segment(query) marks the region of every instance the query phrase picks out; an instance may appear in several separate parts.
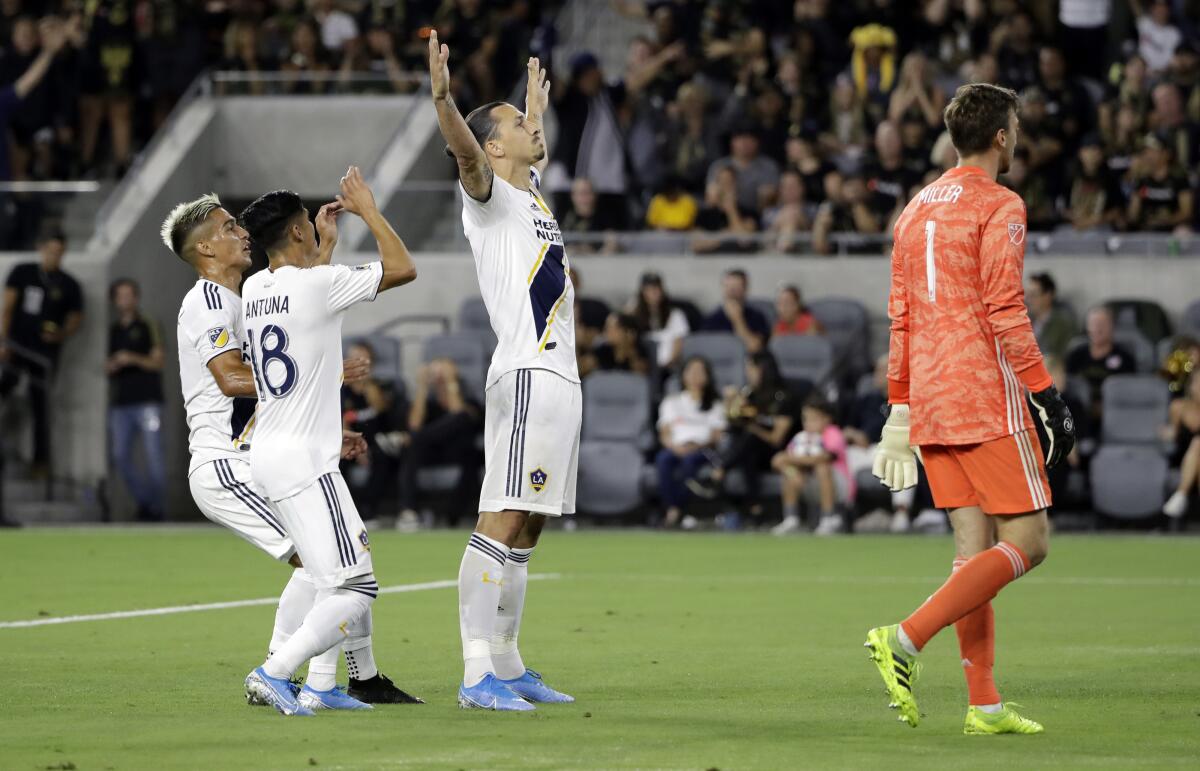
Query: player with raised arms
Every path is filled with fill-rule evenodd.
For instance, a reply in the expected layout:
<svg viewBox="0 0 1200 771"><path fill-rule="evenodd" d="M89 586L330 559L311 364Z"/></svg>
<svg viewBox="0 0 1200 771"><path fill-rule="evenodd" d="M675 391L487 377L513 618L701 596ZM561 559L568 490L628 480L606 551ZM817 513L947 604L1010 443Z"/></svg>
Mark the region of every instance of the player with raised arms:
<svg viewBox="0 0 1200 771"><path fill-rule="evenodd" d="M227 528L272 557L295 567L280 597L268 652L278 651L297 630L313 604L317 591L278 515L252 481L248 456L253 434L256 395L242 332L240 288L243 274L251 265L249 237L214 194L177 205L162 224L161 235L166 247L195 270L198 280L182 301L176 326L181 385L189 430L189 486L194 502L208 519ZM370 632L346 638L342 646L350 673L349 694L364 703L408 703L420 702L395 686L375 667ZM309 662L309 684L321 690L333 689L339 649L336 645ZM334 208L326 207L318 217L322 254L331 253L337 236ZM344 431L341 457L350 459L367 450L361 435ZM347 377L362 376L361 362L345 361ZM266 703L251 697L251 703Z"/></svg>
<svg viewBox="0 0 1200 771"><path fill-rule="evenodd" d="M939 630L955 624L970 698L964 728L966 734L1039 733L1044 729L1003 703L994 681L994 620L991 601L1002 588L1042 562L1048 552L1050 491L1045 470L1064 460L1074 445L1073 421L1043 362L1024 303L1023 272L1026 213L1021 197L995 181L1009 169L1018 140L1018 96L1010 89L980 83L961 86L943 114L959 163L909 201L894 227L889 308L891 323L888 375L890 412L874 463L874 472L893 492L916 485L918 456L924 465L936 507L948 509L957 551L950 578L902 623L869 630L867 644L901 720L915 727L920 717L913 691L919 671L916 655ZM1028 395L1049 441L1043 457L1027 404Z"/></svg>
<svg viewBox="0 0 1200 771"><path fill-rule="evenodd" d="M447 150L457 162L463 202L462 222L475 259L481 293L498 341L486 380L485 472L476 527L468 542L459 570L459 619L465 669L458 702L464 708L523 711L534 709L532 702L570 702L573 698L549 688L537 673L525 667L517 646L530 559L548 516L574 513L582 401L574 338L574 293L559 225L539 192L540 175L548 156L540 122L548 100L549 84L537 58L529 58L525 113L504 102L485 103L463 118L450 96L449 51L433 31L428 39L432 97Z"/></svg>
<svg viewBox="0 0 1200 771"><path fill-rule="evenodd" d="M377 293L414 281L417 272L408 250L381 213L359 170L352 166L342 180L337 203L324 206L316 218L322 226L343 209L361 217L377 240L381 260L353 267L329 264L331 249L319 249L314 226L299 195L283 190L261 195L239 217L254 246L267 254L269 267L246 280L243 290L242 321L258 396L255 435L250 452L251 475L258 486L273 504L316 588L315 602L298 630L246 679L246 689L287 714L307 714L319 707L361 709L341 689L320 690L307 683L297 699L288 685L300 664L348 638L370 633L370 608L378 592L368 536L339 469L341 436L340 391L343 378L341 328L345 311L359 302L373 301Z"/></svg>

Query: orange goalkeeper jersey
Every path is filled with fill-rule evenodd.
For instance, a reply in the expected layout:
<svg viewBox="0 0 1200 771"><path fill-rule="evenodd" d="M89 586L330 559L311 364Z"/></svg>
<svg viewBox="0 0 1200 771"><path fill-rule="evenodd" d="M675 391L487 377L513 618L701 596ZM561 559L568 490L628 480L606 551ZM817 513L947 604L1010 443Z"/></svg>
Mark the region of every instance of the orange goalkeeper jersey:
<svg viewBox="0 0 1200 771"><path fill-rule="evenodd" d="M1023 266L1026 218L1023 200L976 167L957 167L929 185L910 201L895 225L889 309L891 328L888 375L890 403L909 403L913 445L964 445L981 443L1033 428L1024 390L1039 391L1051 385L1024 303Z"/></svg>

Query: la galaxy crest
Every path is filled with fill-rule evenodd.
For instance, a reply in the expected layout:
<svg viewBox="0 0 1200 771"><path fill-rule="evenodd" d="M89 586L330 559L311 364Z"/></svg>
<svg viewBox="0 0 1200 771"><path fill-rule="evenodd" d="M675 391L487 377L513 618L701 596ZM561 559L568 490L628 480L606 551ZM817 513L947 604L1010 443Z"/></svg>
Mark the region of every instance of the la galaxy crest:
<svg viewBox="0 0 1200 771"><path fill-rule="evenodd" d="M548 475L546 471L539 466L529 473L530 485L535 492L540 493L545 487L548 481Z"/></svg>
<svg viewBox="0 0 1200 771"><path fill-rule="evenodd" d="M358 538L365 551L371 552L371 548L369 542L367 531L364 529L359 532Z"/></svg>

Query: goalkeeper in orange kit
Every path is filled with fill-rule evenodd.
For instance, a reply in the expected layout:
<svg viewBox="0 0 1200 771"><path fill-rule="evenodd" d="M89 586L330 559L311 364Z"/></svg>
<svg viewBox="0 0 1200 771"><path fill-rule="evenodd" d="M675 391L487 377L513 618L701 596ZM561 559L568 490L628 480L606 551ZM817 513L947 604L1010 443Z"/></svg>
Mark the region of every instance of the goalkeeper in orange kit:
<svg viewBox="0 0 1200 771"><path fill-rule="evenodd" d="M943 115L960 163L910 200L895 226L889 310L891 330L888 376L891 410L875 460L874 472L893 492L916 484L918 449L936 506L948 509L957 552L950 578L902 623L870 630L867 643L901 720L915 727L920 717L913 691L919 671L918 652L944 627L955 624L969 692L966 734L1041 733L1043 727L1003 703L993 679L994 624L991 600L1003 587L1043 561L1047 553L1050 494L1045 469L1063 460L1074 444L1073 420L1044 365L1024 303L1022 278L1026 225L1025 208L1019 196L995 182L1009 168L1019 135L1015 92L985 83L961 86ZM1044 457L1026 403L1030 399L1049 440Z"/></svg>

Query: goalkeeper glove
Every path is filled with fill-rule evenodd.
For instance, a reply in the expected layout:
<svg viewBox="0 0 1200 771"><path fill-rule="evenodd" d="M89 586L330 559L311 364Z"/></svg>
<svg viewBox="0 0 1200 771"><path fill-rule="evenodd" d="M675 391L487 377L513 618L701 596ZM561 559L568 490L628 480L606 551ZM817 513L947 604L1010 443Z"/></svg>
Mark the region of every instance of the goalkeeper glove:
<svg viewBox="0 0 1200 771"><path fill-rule="evenodd" d="M1052 468L1060 463L1072 450L1075 440L1074 422L1068 407L1055 387L1052 385L1045 389L1029 396L1045 431L1049 446L1045 450L1045 464L1047 468Z"/></svg>
<svg viewBox="0 0 1200 771"><path fill-rule="evenodd" d="M916 486L917 481L917 456L910 444L909 415L909 407L905 404L892 405L888 419L882 431L882 436L876 451L873 466L873 474L894 493Z"/></svg>

